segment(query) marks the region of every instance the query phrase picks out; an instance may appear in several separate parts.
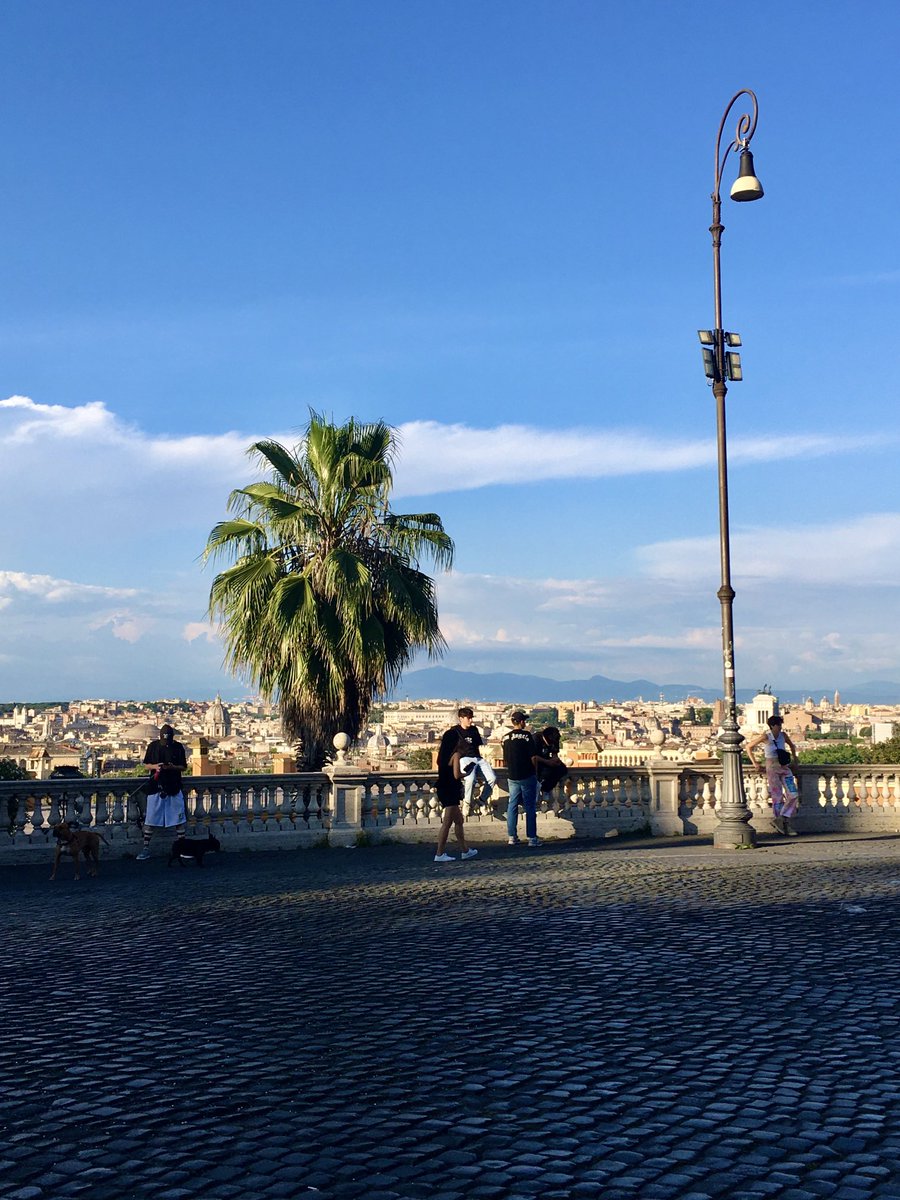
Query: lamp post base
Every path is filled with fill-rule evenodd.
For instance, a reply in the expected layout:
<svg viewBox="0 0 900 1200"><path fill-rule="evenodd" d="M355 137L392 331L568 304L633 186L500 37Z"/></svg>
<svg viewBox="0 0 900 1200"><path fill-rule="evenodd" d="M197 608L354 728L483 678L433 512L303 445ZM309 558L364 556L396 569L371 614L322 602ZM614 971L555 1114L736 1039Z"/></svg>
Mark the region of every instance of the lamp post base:
<svg viewBox="0 0 900 1200"><path fill-rule="evenodd" d="M723 815L713 834L713 844L716 849L753 849L757 844L755 830L748 824L749 814L729 820Z"/></svg>
<svg viewBox="0 0 900 1200"><path fill-rule="evenodd" d="M748 849L756 846L756 832L749 823L751 815L745 796L741 758L742 739L735 716L729 716L725 721L719 741L722 765L722 786L719 823L712 834L714 847L724 849Z"/></svg>

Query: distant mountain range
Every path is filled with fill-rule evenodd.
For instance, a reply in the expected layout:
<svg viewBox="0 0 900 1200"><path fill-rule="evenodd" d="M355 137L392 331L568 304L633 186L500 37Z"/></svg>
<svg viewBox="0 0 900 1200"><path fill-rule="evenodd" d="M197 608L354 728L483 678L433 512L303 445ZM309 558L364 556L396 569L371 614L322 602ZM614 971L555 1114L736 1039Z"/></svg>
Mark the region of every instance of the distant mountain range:
<svg viewBox="0 0 900 1200"><path fill-rule="evenodd" d="M570 700L621 701L643 699L649 701L679 702L691 696L712 704L723 692L693 684L661 684L645 679L623 681L596 675L586 679L561 681L533 675L465 672L443 667L430 667L406 673L388 699L397 700L446 699L450 700L532 704ZM900 684L882 680L839 689L842 703L900 704ZM833 687L801 691L772 689L783 703L800 703L810 696L817 700L824 695L830 700L835 692ZM758 689L738 689L737 699L741 704L751 700Z"/></svg>

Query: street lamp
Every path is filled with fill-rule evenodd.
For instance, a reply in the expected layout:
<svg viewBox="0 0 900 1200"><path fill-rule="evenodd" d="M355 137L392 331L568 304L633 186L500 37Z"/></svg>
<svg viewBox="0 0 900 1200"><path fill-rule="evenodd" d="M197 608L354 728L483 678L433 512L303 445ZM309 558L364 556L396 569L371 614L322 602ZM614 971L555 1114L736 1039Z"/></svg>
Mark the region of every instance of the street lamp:
<svg viewBox="0 0 900 1200"><path fill-rule="evenodd" d="M739 174L731 189L731 199L738 201L751 201L763 197L763 189L756 175L749 145L757 125L758 109L755 93L743 88L730 101L722 118L716 139L714 189L712 193L712 235L715 303L715 329L699 331L706 375L711 381L716 403L721 584L717 594L721 605L724 694L724 719L719 740L722 765L722 786L719 823L714 831L714 846L721 848L752 847L756 842L745 795L741 759L742 738L737 719L734 659L733 612L734 591L731 584L725 404L726 382L742 380L741 358L734 348L741 345L741 336L724 330L722 316L721 281L721 238L722 234L720 185L725 161L731 150L740 154ZM743 95L752 101L752 115L745 113L738 120L735 140L721 152L722 133L731 110Z"/></svg>

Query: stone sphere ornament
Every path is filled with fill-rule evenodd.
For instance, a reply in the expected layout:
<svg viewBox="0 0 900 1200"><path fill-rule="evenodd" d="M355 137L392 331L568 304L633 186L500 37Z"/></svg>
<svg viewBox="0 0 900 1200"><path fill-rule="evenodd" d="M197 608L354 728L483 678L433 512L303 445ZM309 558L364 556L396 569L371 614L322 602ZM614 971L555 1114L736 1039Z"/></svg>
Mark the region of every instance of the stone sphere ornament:
<svg viewBox="0 0 900 1200"><path fill-rule="evenodd" d="M346 752L350 745L351 740L349 736L346 732L340 732L335 734L332 740L336 753L336 763L341 764L346 764Z"/></svg>

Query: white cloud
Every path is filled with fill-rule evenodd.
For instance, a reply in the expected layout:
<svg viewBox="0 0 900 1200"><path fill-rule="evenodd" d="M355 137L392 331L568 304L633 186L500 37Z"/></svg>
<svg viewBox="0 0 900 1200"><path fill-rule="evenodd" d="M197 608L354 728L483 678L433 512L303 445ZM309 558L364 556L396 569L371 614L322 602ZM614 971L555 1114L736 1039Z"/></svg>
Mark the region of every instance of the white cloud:
<svg viewBox="0 0 900 1200"><path fill-rule="evenodd" d="M0 570L0 596L5 604L11 603L14 595L25 595L52 603L131 597L137 594L136 589L108 587L101 585L79 583L42 574L32 574L15 571Z"/></svg>
<svg viewBox="0 0 900 1200"><path fill-rule="evenodd" d="M418 421L400 425L402 451L396 469L396 494L429 494L467 490L498 484L519 484L523 478L534 480L611 477L679 471L711 466L717 461L714 439L675 439L612 429L541 429L525 425L504 425L482 429L461 423L445 425L432 421ZM845 435L789 435L784 430L767 437L736 439L728 446L731 463L755 463L844 453L851 447L884 446L884 439L872 434L848 439Z"/></svg>
<svg viewBox="0 0 900 1200"><path fill-rule="evenodd" d="M731 535L732 573L736 579L761 583L781 580L793 584L838 585L849 588L900 585L900 513L874 513L826 524L784 526L741 530ZM635 553L643 572L654 579L689 580L700 574L712 578L717 570L718 538L708 537L678 539L642 546Z"/></svg>
<svg viewBox="0 0 900 1200"><path fill-rule="evenodd" d="M155 629L158 623L157 619L149 615L126 611L120 611L98 617L90 622L89 627L92 631L108 628L114 638L133 644Z"/></svg>
<svg viewBox="0 0 900 1200"><path fill-rule="evenodd" d="M708 627L693 629L685 629L677 637L658 633L653 633L614 638L598 638L597 646L612 648L644 648L674 650L714 650L721 646L721 629L717 627Z"/></svg>
<svg viewBox="0 0 900 1200"><path fill-rule="evenodd" d="M127 428L99 401L73 407L38 404L28 397L14 396L0 402L0 444L22 447L32 443L43 443L49 438L88 440L96 444L110 445L124 442Z"/></svg>
<svg viewBox="0 0 900 1200"><path fill-rule="evenodd" d="M209 642L214 642L218 641L219 633L218 629L209 622L189 622L184 627L182 633L184 640L190 643L199 638L204 638Z"/></svg>

